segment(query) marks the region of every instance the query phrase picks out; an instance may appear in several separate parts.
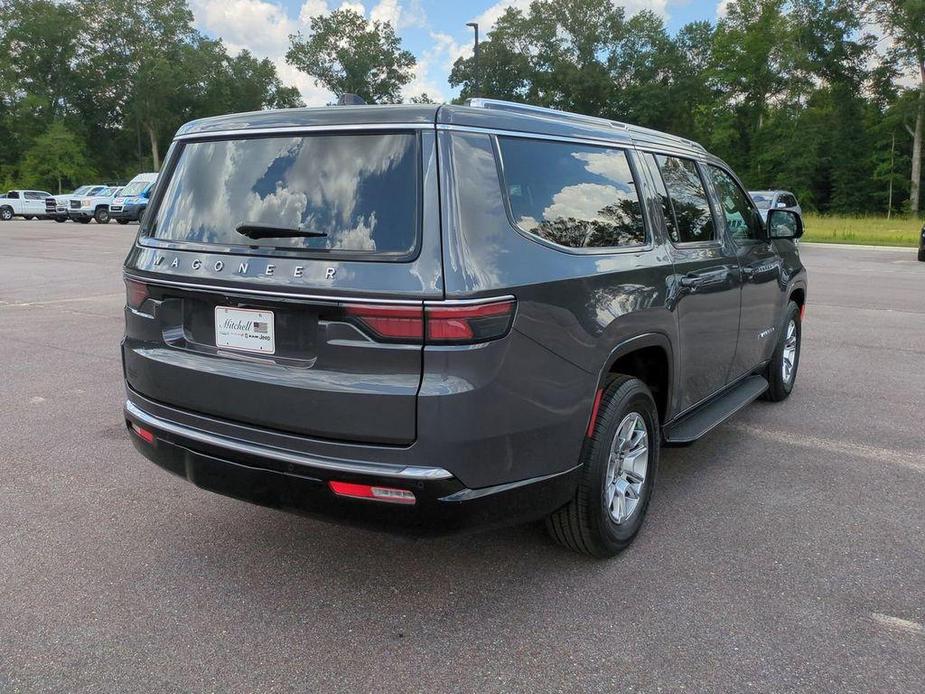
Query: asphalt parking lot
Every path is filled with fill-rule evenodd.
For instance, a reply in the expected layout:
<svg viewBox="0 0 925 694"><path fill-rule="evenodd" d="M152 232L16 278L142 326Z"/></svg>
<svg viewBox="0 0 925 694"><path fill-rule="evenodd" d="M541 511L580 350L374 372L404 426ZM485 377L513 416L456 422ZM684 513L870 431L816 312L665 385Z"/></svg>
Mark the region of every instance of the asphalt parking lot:
<svg viewBox="0 0 925 694"><path fill-rule="evenodd" d="M591 561L555 546L533 525L453 538L410 540L321 523L206 493L142 460L127 440L120 410L123 392L118 346L122 329L121 263L137 227L12 221L0 228L0 691L573 691L922 691L925 674L925 265L915 261L915 250L869 250L802 246L811 284L797 390L782 406L758 402L690 449L666 449L648 522L631 550L608 562Z"/></svg>

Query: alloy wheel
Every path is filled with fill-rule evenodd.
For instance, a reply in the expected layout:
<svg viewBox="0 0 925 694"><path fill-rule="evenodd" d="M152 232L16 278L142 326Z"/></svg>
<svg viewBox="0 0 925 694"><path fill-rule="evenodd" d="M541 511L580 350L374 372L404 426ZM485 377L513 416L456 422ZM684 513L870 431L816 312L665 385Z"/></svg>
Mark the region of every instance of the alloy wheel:
<svg viewBox="0 0 925 694"><path fill-rule="evenodd" d="M618 427L611 446L604 486L604 504L608 511L612 520L617 524L624 523L632 517L638 507L647 473L649 445L648 431L644 419L639 413L631 412L625 416Z"/></svg>

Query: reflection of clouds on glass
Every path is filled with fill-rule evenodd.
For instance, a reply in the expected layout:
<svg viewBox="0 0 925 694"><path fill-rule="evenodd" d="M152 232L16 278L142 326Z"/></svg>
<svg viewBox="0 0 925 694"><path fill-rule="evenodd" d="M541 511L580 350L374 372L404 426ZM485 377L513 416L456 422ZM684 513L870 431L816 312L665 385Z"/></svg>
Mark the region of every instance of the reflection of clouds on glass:
<svg viewBox="0 0 925 694"><path fill-rule="evenodd" d="M645 233L640 202L625 150L568 143L534 141L514 138L499 138L512 213L521 228L559 245L572 248L598 248L636 246L645 243Z"/></svg>
<svg viewBox="0 0 925 694"><path fill-rule="evenodd" d="M634 184L626 156L621 152L609 150L597 152L576 152L571 155L576 159L587 163L585 169L589 172L608 179L616 184L623 193L629 193Z"/></svg>
<svg viewBox="0 0 925 694"><path fill-rule="evenodd" d="M614 186L590 183L581 183L563 188L553 196L552 203L543 210L543 219L553 221L559 219L577 219L592 220L602 218L601 211L622 197ZM540 225L532 217L524 217L520 219L523 229L532 230ZM525 225L522 220L529 220L533 222L532 226Z"/></svg>
<svg viewBox="0 0 925 694"><path fill-rule="evenodd" d="M376 249L376 243L372 236L377 222L375 212L370 217L368 221L361 219L358 225L353 229L342 231L335 242L328 247L335 249L372 251Z"/></svg>
<svg viewBox="0 0 925 694"><path fill-rule="evenodd" d="M418 169L416 136L411 134L389 135L335 135L259 138L186 144L169 185L156 224L156 236L173 240L239 244L245 241L233 230L244 221L325 233L326 237L268 239L270 245L282 247L405 252L413 246L417 230L417 179Z"/></svg>

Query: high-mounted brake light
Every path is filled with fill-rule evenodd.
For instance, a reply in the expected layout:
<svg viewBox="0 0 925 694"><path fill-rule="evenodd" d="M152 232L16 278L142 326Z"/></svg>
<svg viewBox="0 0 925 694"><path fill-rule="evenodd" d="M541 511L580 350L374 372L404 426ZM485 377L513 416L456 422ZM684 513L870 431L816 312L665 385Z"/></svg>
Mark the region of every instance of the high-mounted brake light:
<svg viewBox="0 0 925 694"><path fill-rule="evenodd" d="M148 287L146 284L129 279L125 279L127 305L131 308L135 309L139 309L144 302L149 296Z"/></svg>
<svg viewBox="0 0 925 694"><path fill-rule="evenodd" d="M372 500L390 503L413 504L417 501L412 491L407 490L338 481L329 481L328 486L336 495L351 498Z"/></svg>

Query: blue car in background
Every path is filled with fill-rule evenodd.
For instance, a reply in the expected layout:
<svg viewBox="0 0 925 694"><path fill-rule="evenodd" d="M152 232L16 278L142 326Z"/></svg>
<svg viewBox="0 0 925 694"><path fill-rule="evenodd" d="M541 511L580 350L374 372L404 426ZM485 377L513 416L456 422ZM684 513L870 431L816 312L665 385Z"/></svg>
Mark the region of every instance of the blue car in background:
<svg viewBox="0 0 925 694"><path fill-rule="evenodd" d="M151 192L157 179L158 173L143 173L134 177L122 190L119 196L113 199L109 207L110 217L121 224L126 224L130 221L140 221L148 204Z"/></svg>

